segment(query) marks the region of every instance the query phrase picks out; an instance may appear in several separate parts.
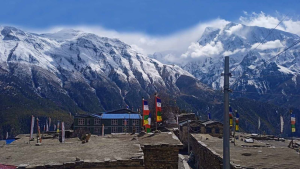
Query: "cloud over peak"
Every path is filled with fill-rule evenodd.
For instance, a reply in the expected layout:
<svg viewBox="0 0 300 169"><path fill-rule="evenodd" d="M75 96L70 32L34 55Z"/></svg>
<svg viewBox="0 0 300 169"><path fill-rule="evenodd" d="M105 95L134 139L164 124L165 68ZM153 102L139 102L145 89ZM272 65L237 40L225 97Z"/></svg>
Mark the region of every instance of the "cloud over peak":
<svg viewBox="0 0 300 169"><path fill-rule="evenodd" d="M244 25L249 26L256 26L270 28L274 28L280 21L282 18L279 14L278 17L269 15L262 12L258 13L252 12L252 13L244 11L244 16L239 17L238 23L230 25L227 25L232 22L219 18L204 23L200 23L194 26L178 32L162 36L150 35L140 32L120 32L99 26L60 26L46 30L49 32L57 31L64 28L70 28L96 34L97 35L103 37L116 38L130 45L139 52L148 55L155 53L165 53L160 55L161 59L157 58L158 60L179 63L195 60L205 57L213 57L219 55L228 55L246 51L243 47L234 51L224 51L223 43L214 41L204 45L201 45L197 42L201 37L204 31L207 27L211 27L211 31L221 29L220 34L226 34L228 35L235 34L243 38L245 33L243 30ZM277 29L293 33L300 35L300 21L285 17L284 21L275 29ZM283 47L279 40L267 42L259 46L258 50L272 49ZM226 24L229 28L224 31ZM259 44L253 44L252 47L257 45ZM165 51L171 51L168 53Z"/></svg>

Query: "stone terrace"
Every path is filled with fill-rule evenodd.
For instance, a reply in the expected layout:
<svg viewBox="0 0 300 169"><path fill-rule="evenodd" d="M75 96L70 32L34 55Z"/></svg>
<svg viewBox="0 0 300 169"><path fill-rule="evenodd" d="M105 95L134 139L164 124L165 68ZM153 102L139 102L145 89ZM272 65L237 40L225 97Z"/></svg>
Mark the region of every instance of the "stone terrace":
<svg viewBox="0 0 300 169"><path fill-rule="evenodd" d="M0 147L0 164L3 164L19 166L26 166L26 168L51 168L71 168L81 166L84 168L107 168L111 167L116 168L156 168L151 166L152 164L148 165L144 164L144 151L151 158L147 158L151 161L155 160L154 156L163 156L164 152L158 151L158 155L156 150L169 149L170 151L166 152L166 157L171 154L174 159L165 159L166 165L171 167L176 159L178 167L178 149L182 147L182 145L175 135L171 133L156 133L154 134L136 135L124 134L108 135L104 137L92 135L89 142L84 144L81 143L78 138L74 138L66 139L66 143L61 143L56 139L42 139L42 146L35 146L35 140L28 144L28 135L19 135L19 139L11 144Z"/></svg>
<svg viewBox="0 0 300 169"><path fill-rule="evenodd" d="M279 168L300 169L300 157L299 153L292 149L288 148L289 141L284 142L271 140L255 140L254 143L246 143L240 140L236 140L236 147L232 142L230 145L230 150L231 162L232 168L243 168L272 169ZM223 150L223 143L222 139L205 134L191 134L191 144L192 148L198 162L199 168L221 168L222 164Z"/></svg>

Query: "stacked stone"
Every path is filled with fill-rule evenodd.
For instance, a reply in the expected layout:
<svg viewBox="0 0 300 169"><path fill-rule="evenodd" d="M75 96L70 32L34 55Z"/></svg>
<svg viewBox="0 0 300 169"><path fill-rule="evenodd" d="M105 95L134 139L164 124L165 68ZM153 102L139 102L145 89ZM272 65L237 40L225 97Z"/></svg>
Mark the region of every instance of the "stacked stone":
<svg viewBox="0 0 300 169"><path fill-rule="evenodd" d="M144 154L144 161L145 169L178 169L178 155L179 149L183 148L182 147L182 144L178 145L161 144L159 145L145 145L142 147Z"/></svg>

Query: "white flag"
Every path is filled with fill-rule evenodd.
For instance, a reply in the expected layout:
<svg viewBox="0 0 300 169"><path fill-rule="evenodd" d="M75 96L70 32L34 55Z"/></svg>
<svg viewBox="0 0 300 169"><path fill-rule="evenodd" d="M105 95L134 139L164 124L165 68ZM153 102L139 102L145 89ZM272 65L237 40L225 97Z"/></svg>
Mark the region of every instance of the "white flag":
<svg viewBox="0 0 300 169"><path fill-rule="evenodd" d="M104 124L102 124L102 136L104 136Z"/></svg>
<svg viewBox="0 0 300 169"><path fill-rule="evenodd" d="M64 122L61 122L62 134L62 143L66 142L65 141L65 129Z"/></svg>
<svg viewBox="0 0 300 169"><path fill-rule="evenodd" d="M49 130L51 130L51 118L49 116Z"/></svg>
<svg viewBox="0 0 300 169"><path fill-rule="evenodd" d="M258 120L258 129L260 129L261 124L260 120L260 116Z"/></svg>
<svg viewBox="0 0 300 169"><path fill-rule="evenodd" d="M280 117L280 123L281 125L280 132L283 133L284 120L283 119L282 114Z"/></svg>
<svg viewBox="0 0 300 169"><path fill-rule="evenodd" d="M32 116L31 121L30 135L30 139L34 138L33 137L34 123L34 118L35 120L34 116Z"/></svg>
<svg viewBox="0 0 300 169"><path fill-rule="evenodd" d="M46 132L50 131L49 130L48 124L48 120L46 120Z"/></svg>

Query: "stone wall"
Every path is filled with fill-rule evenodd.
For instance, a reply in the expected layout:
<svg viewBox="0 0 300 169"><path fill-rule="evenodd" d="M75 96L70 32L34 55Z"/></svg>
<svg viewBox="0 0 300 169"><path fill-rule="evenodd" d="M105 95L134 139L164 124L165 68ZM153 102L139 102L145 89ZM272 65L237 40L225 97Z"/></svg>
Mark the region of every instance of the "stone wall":
<svg viewBox="0 0 300 169"><path fill-rule="evenodd" d="M178 155L179 149L183 148L182 147L182 145L173 145L163 144L161 145L145 145L142 147L144 154L144 163L145 169L178 169L178 159L179 161Z"/></svg>
<svg viewBox="0 0 300 169"><path fill-rule="evenodd" d="M62 164L54 164L42 166L25 166L27 165L20 166L17 168L25 169L29 168L34 169L55 169L74 169L72 168L81 169L87 168L92 169L117 169L145 169L145 167L143 165L143 159L122 160L110 160L108 159L104 161L95 162L87 161L89 160L83 161L69 162Z"/></svg>
<svg viewBox="0 0 300 169"><path fill-rule="evenodd" d="M187 148L188 142L188 127L186 126L182 126L181 129L183 130L179 130L179 137L178 137L184 146L183 147L183 148Z"/></svg>
<svg viewBox="0 0 300 169"><path fill-rule="evenodd" d="M44 169L48 168L63 169L70 169L74 168L81 169L85 168L94 169L100 169L98 168L105 169L178 169L178 165L179 157L178 158L179 151L182 147L182 144L178 145L161 144L159 145L145 145L141 148L143 149L144 158L132 159L128 159L126 160L122 159L116 160L112 160L108 158L103 161L97 161L81 160L72 162L68 162L63 164L55 164L40 166L30 166L24 165L17 167L23 169L27 168L36 169Z"/></svg>
<svg viewBox="0 0 300 169"><path fill-rule="evenodd" d="M192 151L195 157L195 165L196 169L222 169L223 160L221 156L214 151L207 147L203 142L199 141L191 135L191 143ZM231 165L231 169L235 169L236 168Z"/></svg>

